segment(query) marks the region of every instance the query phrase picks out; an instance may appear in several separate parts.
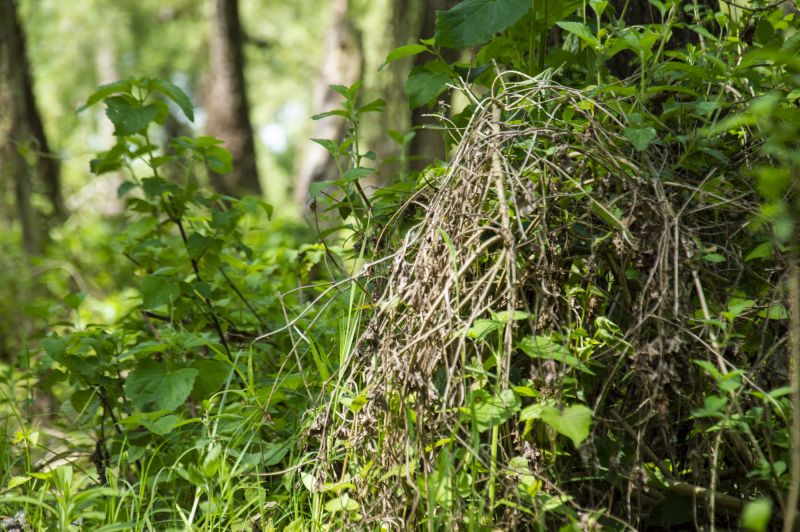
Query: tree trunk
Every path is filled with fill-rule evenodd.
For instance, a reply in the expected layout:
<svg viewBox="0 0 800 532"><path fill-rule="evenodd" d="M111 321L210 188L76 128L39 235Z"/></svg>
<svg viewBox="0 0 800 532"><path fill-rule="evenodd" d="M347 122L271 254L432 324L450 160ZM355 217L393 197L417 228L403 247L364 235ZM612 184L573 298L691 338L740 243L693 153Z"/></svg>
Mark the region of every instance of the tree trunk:
<svg viewBox="0 0 800 532"><path fill-rule="evenodd" d="M411 123L416 133L409 146L410 168L419 171L436 159L445 159L445 144L442 134L434 129L429 129L439 125L437 119L424 115L431 114L431 110L424 106L411 111ZM435 31L435 19L437 10L446 10L454 6L459 1L455 0L423 0L419 25L419 38L429 38L433 36ZM452 64L458 57L458 50L442 49L442 55L447 62ZM422 65L432 59L427 53L415 56L415 66ZM446 91L439 99L449 99L450 91Z"/></svg>
<svg viewBox="0 0 800 532"><path fill-rule="evenodd" d="M363 67L363 60L360 35L348 17L347 0L331 0L332 20L324 41L324 54L315 87L312 106L314 115L340 106L341 96L329 89L329 85L336 84L349 86L360 79ZM336 166L330 154L322 147L310 141L303 151L300 166L296 174L294 196L296 201L301 207L305 205L310 184L316 181L336 179ZM310 137L341 141L346 133L346 125L343 117L333 116L315 122Z"/></svg>
<svg viewBox="0 0 800 532"><path fill-rule="evenodd" d="M17 15L17 8L15 0L0 0L0 110L0 138L2 142L0 149L0 172L3 178L9 178L13 181L14 197L22 230L23 246L27 254L38 254L41 250L40 222L31 202L34 175L44 182L52 201L55 214L64 214L58 176L58 162L49 152L42 125L34 101L32 82L25 47L25 37Z"/></svg>
<svg viewBox="0 0 800 532"><path fill-rule="evenodd" d="M208 134L220 138L233 157L233 170L229 174L223 175L211 173L212 186L220 193L231 195L253 194L258 195L262 193L257 171L254 136L249 116L249 111L244 74L244 60L242 48L243 35L240 24L238 0L215 0L215 13L210 47L211 75L210 87L206 99L207 123L206 130Z"/></svg>

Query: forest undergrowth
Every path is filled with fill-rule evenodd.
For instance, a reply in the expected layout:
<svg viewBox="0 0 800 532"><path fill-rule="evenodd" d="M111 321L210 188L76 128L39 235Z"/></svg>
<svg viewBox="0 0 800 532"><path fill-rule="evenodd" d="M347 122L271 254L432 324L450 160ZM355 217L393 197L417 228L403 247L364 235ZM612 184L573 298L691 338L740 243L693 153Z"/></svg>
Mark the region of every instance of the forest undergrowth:
<svg viewBox="0 0 800 532"><path fill-rule="evenodd" d="M311 186L316 233L272 217L271 207L256 197L236 198L209 193L203 184L208 171L223 173L231 168L231 156L211 137L165 139L153 133L172 111L194 119L190 98L172 83L148 78L127 79L98 88L86 106L105 105L117 144L92 161L92 173L127 172L119 193L128 206L119 235L80 243L104 249L121 319L101 324L77 282L31 283L30 339L0 378L0 409L6 437L0 444L0 509L3 529L102 530L307 530L311 529L620 530L708 529L791 530L800 525L800 274L798 270L800 155L800 36L796 11L754 0L745 6L650 0L647 19L626 25L627 7L605 2L533 2L468 0L438 14L435 36L391 52L387 64L424 53L431 61L412 70L405 87L412 107L440 103L438 115L450 155L417 173L404 171L383 188L371 189L364 179L378 172L377 155L362 145L361 126L385 110L383 101L360 102L359 85L330 87L342 97L342 106L314 118L343 117L350 126L344 139L315 139L335 159L339 179ZM464 50L463 61L445 62L443 48ZM62 260L88 269L79 252ZM53 303L53 294L66 288L71 296ZM393 132L402 151L410 137Z"/></svg>

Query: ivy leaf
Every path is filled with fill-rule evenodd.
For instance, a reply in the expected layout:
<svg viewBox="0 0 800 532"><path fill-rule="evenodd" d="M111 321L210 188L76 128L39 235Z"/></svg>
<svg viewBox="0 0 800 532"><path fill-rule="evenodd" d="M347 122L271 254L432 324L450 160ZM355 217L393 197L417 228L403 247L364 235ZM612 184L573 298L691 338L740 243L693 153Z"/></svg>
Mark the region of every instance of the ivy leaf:
<svg viewBox="0 0 800 532"><path fill-rule="evenodd" d="M159 107L155 104L141 105L132 102L127 98L120 96L113 96L105 100L107 107L106 114L115 127L114 136L127 136L142 132L152 122L156 120L160 113Z"/></svg>
<svg viewBox="0 0 800 532"><path fill-rule="evenodd" d="M174 371L168 371L163 365L151 360L146 360L141 363L139 367L128 375L125 384L125 391L127 396L139 411L171 411L183 404L191 392L196 378L199 372L193 368L185 368Z"/></svg>
<svg viewBox="0 0 800 532"><path fill-rule="evenodd" d="M420 107L428 103L445 91L447 84L450 80L450 74L445 70L439 68L439 62L435 61L421 66L415 67L411 72L405 84L405 92L409 99L409 104L412 109Z"/></svg>
<svg viewBox="0 0 800 532"><path fill-rule="evenodd" d="M623 131L623 135L628 139L637 151L643 151L656 139L657 135L656 131L653 127L638 128L626 127Z"/></svg>
<svg viewBox="0 0 800 532"><path fill-rule="evenodd" d="M489 41L494 34L501 32L512 26L528 12L531 6L530 0L465 0L447 11L436 11L436 23L435 42L440 46L451 48L460 49L483 44Z"/></svg>

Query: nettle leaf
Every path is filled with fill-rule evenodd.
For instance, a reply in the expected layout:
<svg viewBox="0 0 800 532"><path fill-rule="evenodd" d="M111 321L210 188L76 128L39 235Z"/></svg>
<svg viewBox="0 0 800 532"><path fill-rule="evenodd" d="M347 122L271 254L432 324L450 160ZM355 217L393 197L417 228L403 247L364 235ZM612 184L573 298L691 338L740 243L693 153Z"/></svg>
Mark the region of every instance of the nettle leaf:
<svg viewBox="0 0 800 532"><path fill-rule="evenodd" d="M433 61L424 65L415 67L411 72L405 84L405 92L409 99L409 104L412 109L420 107L431 102L445 90L451 78L449 73L440 61Z"/></svg>
<svg viewBox="0 0 800 532"><path fill-rule="evenodd" d="M628 139L637 151L643 151L656 139L657 133L655 129L651 127L640 128L626 127L623 131L623 135Z"/></svg>
<svg viewBox="0 0 800 532"><path fill-rule="evenodd" d="M452 8L446 11L436 11L436 24L435 41L439 46L458 49L479 45L488 42L494 34L504 31L521 19L529 10L531 6L530 0L464 0Z"/></svg>
<svg viewBox="0 0 800 532"><path fill-rule="evenodd" d="M497 396L493 396L482 390L478 390L473 394L471 403L468 408L463 408L462 411L473 419L479 432L482 432L499 425L511 418L520 408L520 400L512 390L504 390Z"/></svg>
<svg viewBox="0 0 800 532"><path fill-rule="evenodd" d="M142 308L146 310L158 308L174 301L180 295L180 286L175 280L169 277L160 275L149 275L141 279L140 287L142 295Z"/></svg>
<svg viewBox="0 0 800 532"><path fill-rule="evenodd" d="M115 127L114 136L129 136L144 131L151 122L155 121L161 113L161 109L157 105L153 104L141 105L121 96L115 96L105 99L105 101L107 107L106 114Z"/></svg>
<svg viewBox="0 0 800 532"><path fill-rule="evenodd" d="M196 400L206 399L221 389L228 377L230 371L228 366L224 363L218 360L208 359L200 359L195 361L191 364L191 368L196 369L198 374L193 385L191 396Z"/></svg>
<svg viewBox="0 0 800 532"><path fill-rule="evenodd" d="M193 106L189 97L181 88L168 81L155 79L151 79L150 82L150 88L162 93L175 103L182 111L188 120L194 122L194 113Z"/></svg>
<svg viewBox="0 0 800 532"><path fill-rule="evenodd" d="M129 374L125 382L125 393L137 409L141 411L172 411L184 403L190 394L199 371L193 368L185 368L174 371L168 371L163 365L151 360L146 360L141 363L138 368Z"/></svg>

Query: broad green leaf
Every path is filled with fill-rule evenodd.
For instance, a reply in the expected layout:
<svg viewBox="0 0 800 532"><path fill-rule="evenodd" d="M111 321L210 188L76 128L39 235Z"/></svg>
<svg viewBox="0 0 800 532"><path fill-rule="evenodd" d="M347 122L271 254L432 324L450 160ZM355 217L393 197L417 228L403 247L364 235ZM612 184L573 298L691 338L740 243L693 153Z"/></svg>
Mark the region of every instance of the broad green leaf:
<svg viewBox="0 0 800 532"><path fill-rule="evenodd" d="M173 279L169 277L160 275L148 275L142 279L140 285L142 296L142 308L146 310L154 309L165 305L175 300L180 293L180 288L177 282Z"/></svg>
<svg viewBox="0 0 800 532"><path fill-rule="evenodd" d="M553 406L535 404L527 407L520 413L520 420L525 421L533 419L541 419L557 432L565 436L571 440L576 448L589 436L592 416L592 411L584 405L577 404L566 407L563 411Z"/></svg>
<svg viewBox="0 0 800 532"><path fill-rule="evenodd" d="M335 185L335 181L318 181L310 184L309 187L309 197L313 199L317 196L323 191L328 188Z"/></svg>
<svg viewBox="0 0 800 532"><path fill-rule="evenodd" d="M479 390L473 394L471 403L467 408L463 408L462 412L471 416L475 423L478 431L482 432L501 424L511 418L520 409L520 403L519 399L513 391L508 389L502 391L499 396L493 396L482 390Z"/></svg>
<svg viewBox="0 0 800 532"><path fill-rule="evenodd" d="M380 112L386 109L386 104L385 100L379 98L359 108L357 112L359 113L376 112Z"/></svg>
<svg viewBox="0 0 800 532"><path fill-rule="evenodd" d="M553 430L570 439L577 449L589 435L589 430L592 423L592 410L583 405L573 405L561 410L553 406L534 404L522 410L519 417L520 421L526 421L532 419L540 419L549 425Z"/></svg>
<svg viewBox="0 0 800 532"><path fill-rule="evenodd" d="M376 172L376 170L371 168L361 167L358 167L347 170L342 176L340 181L347 183L355 181L361 178Z"/></svg>
<svg viewBox="0 0 800 532"><path fill-rule="evenodd" d="M651 127L638 128L626 127L623 131L623 135L628 139L637 151L643 151L656 139L657 135L656 130Z"/></svg>
<svg viewBox="0 0 800 532"><path fill-rule="evenodd" d="M771 320L785 320L789 318L789 313L787 309L784 305L780 304L774 304L767 309L759 312L759 317L765 317Z"/></svg>
<svg viewBox="0 0 800 532"><path fill-rule="evenodd" d="M80 112L89 107L116 93L130 93L131 89L131 82L128 80L119 80L99 87L87 100L87 102L76 111Z"/></svg>
<svg viewBox="0 0 800 532"><path fill-rule="evenodd" d="M763 532L767 530L772 513L772 504L771 500L765 498L761 498L748 502L743 509L741 517L741 524L742 528L751 532Z"/></svg>
<svg viewBox="0 0 800 532"><path fill-rule="evenodd" d="M703 260L707 262L714 263L721 263L727 261L723 255L716 253L709 253L702 256Z"/></svg>
<svg viewBox="0 0 800 532"><path fill-rule="evenodd" d="M339 116L345 118L349 118L349 112L339 109L335 109L329 111L317 114L311 116L311 119L316 121L332 116Z"/></svg>
<svg viewBox="0 0 800 532"><path fill-rule="evenodd" d="M396 48L390 52L381 68L397 60L412 56L427 51L427 47L421 44L410 44Z"/></svg>
<svg viewBox="0 0 800 532"><path fill-rule="evenodd" d="M222 388L229 374L229 369L226 364L220 361L211 359L201 359L193 361L190 367L197 370L198 374L193 384L193 388L191 392L192 398L198 400L206 399Z"/></svg>
<svg viewBox="0 0 800 532"><path fill-rule="evenodd" d="M573 405L566 408L561 412L545 411L542 415L542 420L559 433L569 438L573 443L576 448L589 436L592 416L592 410L583 405Z"/></svg>
<svg viewBox="0 0 800 532"><path fill-rule="evenodd" d="M445 91L447 84L450 80L450 75L446 72L432 71L425 65L414 68L406 81L405 88L405 92L409 99L409 104L412 109L420 107L428 103Z"/></svg>
<svg viewBox="0 0 800 532"><path fill-rule="evenodd" d="M144 131L151 122L155 121L161 112L158 106L154 104L140 105L132 103L130 99L120 96L113 96L105 100L107 107L106 114L115 127L114 136L127 136L136 134Z"/></svg>
<svg viewBox="0 0 800 532"><path fill-rule="evenodd" d="M436 11L435 40L436 44L443 47L460 49L483 44L489 41L494 34L501 32L510 27L523 17L531 8L531 0L465 0L446 11Z"/></svg>
<svg viewBox="0 0 800 532"><path fill-rule="evenodd" d="M185 368L170 372L164 365L152 360L146 360L141 363L138 368L129 374L125 382L125 393L137 409L141 411L172 411L184 403L192 390L194 382L198 374L198 370L193 368Z"/></svg>
<svg viewBox="0 0 800 532"><path fill-rule="evenodd" d="M173 414L160 417L154 420L143 418L140 423L152 433L162 436L169 434L181 421L180 417Z"/></svg>
<svg viewBox="0 0 800 532"><path fill-rule="evenodd" d="M335 157L338 155L339 151L338 147L335 142L329 139L324 139L312 138L311 140L316 143L320 145L328 151L331 155Z"/></svg>
<svg viewBox="0 0 800 532"><path fill-rule="evenodd" d="M505 323L500 321L487 319L479 319L474 321L472 325L467 332L468 336L473 339L481 339L492 332L500 329L505 326Z"/></svg>
<svg viewBox="0 0 800 532"><path fill-rule="evenodd" d="M21 476L12 476L9 480L7 484L7 489L9 490L19 486L29 481L31 477Z"/></svg>
<svg viewBox="0 0 800 532"><path fill-rule="evenodd" d="M773 248L771 242L763 242L750 251L745 257L745 262L758 259L771 257L773 253Z"/></svg>
<svg viewBox="0 0 800 532"><path fill-rule="evenodd" d="M189 97L182 89L170 82L163 80L153 79L149 81L151 89L157 90L166 96L176 104L190 121L194 122L194 113L193 106Z"/></svg>
<svg viewBox="0 0 800 532"><path fill-rule="evenodd" d="M205 162L210 170L218 174L224 174L229 173L232 169L233 161L231 153L226 149L219 146L213 146L204 150Z"/></svg>
<svg viewBox="0 0 800 532"><path fill-rule="evenodd" d="M719 416L722 409L729 403L727 398L711 394L705 397L703 407L692 412L694 417L715 417Z"/></svg>
<svg viewBox="0 0 800 532"><path fill-rule="evenodd" d="M347 493L344 494L329 501L325 504L325 510L330 513L359 511L360 506L358 502L350 498Z"/></svg>
<svg viewBox="0 0 800 532"><path fill-rule="evenodd" d="M598 47L600 43L598 39L586 25L579 22L567 21L560 22L557 22L557 25L566 31L576 36L594 48Z"/></svg>
<svg viewBox="0 0 800 532"><path fill-rule="evenodd" d="M551 338L544 336L529 336L524 338L519 342L518 347L530 357L553 360L560 362L570 367L578 369L587 374L594 375L593 371L576 357L564 346L551 340Z"/></svg>

